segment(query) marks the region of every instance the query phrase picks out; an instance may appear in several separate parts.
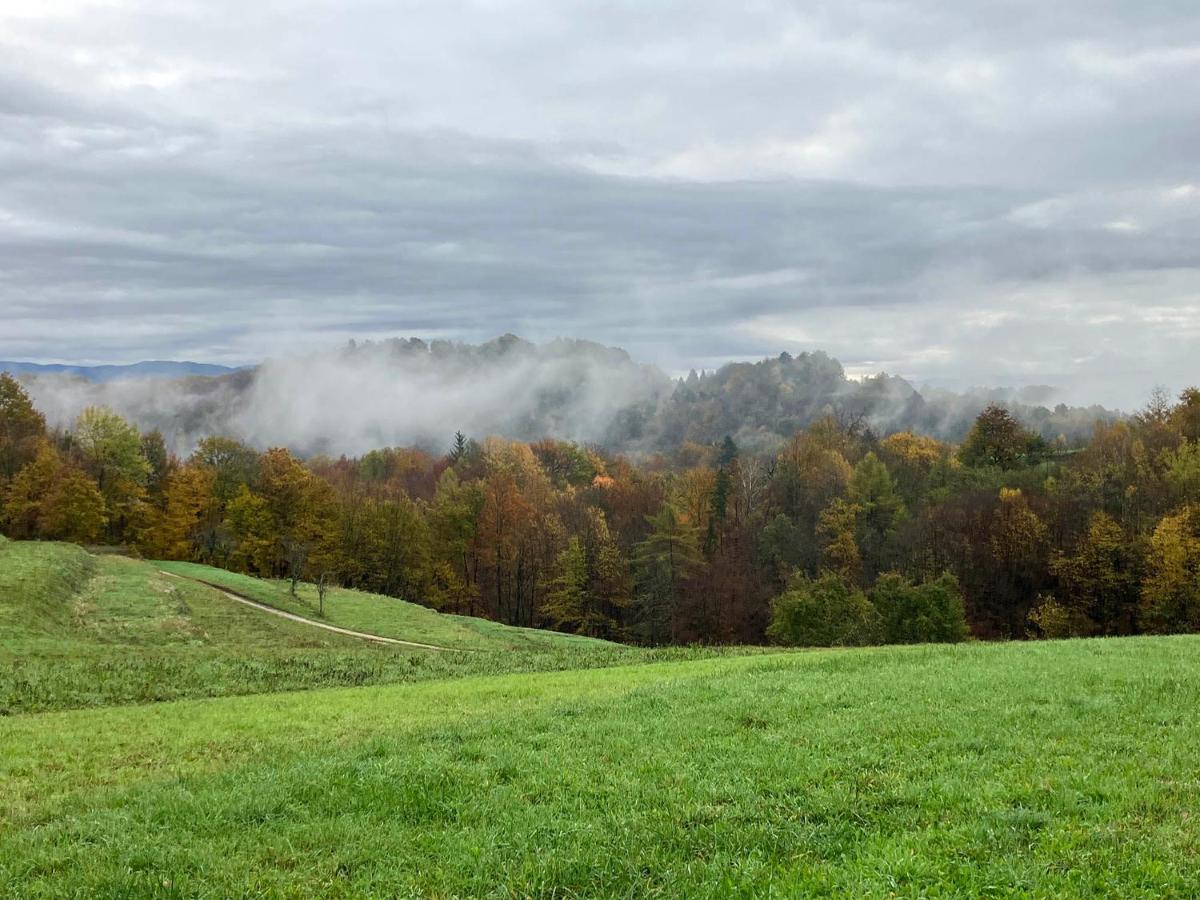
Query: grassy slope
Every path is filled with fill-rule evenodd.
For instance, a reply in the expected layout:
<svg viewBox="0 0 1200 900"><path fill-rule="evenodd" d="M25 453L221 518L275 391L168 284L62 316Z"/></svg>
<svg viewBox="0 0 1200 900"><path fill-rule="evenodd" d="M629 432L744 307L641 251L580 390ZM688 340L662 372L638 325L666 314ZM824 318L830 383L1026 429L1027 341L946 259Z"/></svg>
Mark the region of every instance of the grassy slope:
<svg viewBox="0 0 1200 900"><path fill-rule="evenodd" d="M236 604L209 587L161 575L154 564L113 556L91 556L75 545L0 540L0 715L45 710L296 689L402 682L475 674L588 667L655 657L637 649L549 634L531 641L524 630L442 616L429 610L370 595L340 592L331 605L334 611L350 610L351 627L418 640L474 648L474 654L440 653L377 645L296 623ZM214 581L224 577L234 588L284 606L275 585L200 567L199 575ZM687 651L672 651L656 655L687 656Z"/></svg>
<svg viewBox="0 0 1200 900"><path fill-rule="evenodd" d="M206 645L250 648L271 644L299 647L341 647L357 645L352 639L266 616L222 598L213 590L166 577L147 564L119 556L93 556L73 544L4 541L0 546L0 643L7 648L24 647L65 654L78 652L82 647L136 646L144 648Z"/></svg>
<svg viewBox="0 0 1200 900"><path fill-rule="evenodd" d="M1196 805L1200 798L1200 638L1180 637L819 652L491 678L24 716L0 723L0 894L122 893L641 896L968 894L1195 896L1200 890Z"/></svg>
<svg viewBox="0 0 1200 900"><path fill-rule="evenodd" d="M593 647L612 644L590 638L537 629L515 628L475 618L441 614L431 609L389 597L347 589L333 588L327 594L323 621L338 626L386 636L462 649L506 649L523 650L568 647ZM300 585L298 598L291 595L288 582L260 579L194 563L165 561L155 564L166 571L218 585L268 605L311 618L317 618L318 599L315 587L308 584Z"/></svg>

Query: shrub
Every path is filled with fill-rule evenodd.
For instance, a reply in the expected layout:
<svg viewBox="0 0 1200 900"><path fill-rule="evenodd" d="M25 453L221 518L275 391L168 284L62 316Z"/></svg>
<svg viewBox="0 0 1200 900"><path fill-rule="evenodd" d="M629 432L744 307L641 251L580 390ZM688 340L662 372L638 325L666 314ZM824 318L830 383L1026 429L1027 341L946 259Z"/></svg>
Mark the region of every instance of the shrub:
<svg viewBox="0 0 1200 900"><path fill-rule="evenodd" d="M861 646L878 642L880 634L880 617L874 606L862 592L850 586L835 574L828 573L815 580L802 577L793 580L789 589L772 601L772 620L768 628L768 635L780 643L798 646Z"/></svg>
<svg viewBox="0 0 1200 900"><path fill-rule="evenodd" d="M1032 628L1030 637L1040 636L1049 639L1058 639L1078 636L1076 624L1070 610L1049 594L1039 595L1039 601L1029 613L1028 620Z"/></svg>
<svg viewBox="0 0 1200 900"><path fill-rule="evenodd" d="M872 592L871 598L882 620L884 642L889 643L928 643L957 642L963 640L968 634L963 600L957 579L949 572L936 579L915 585L905 577L893 573L880 576Z"/></svg>

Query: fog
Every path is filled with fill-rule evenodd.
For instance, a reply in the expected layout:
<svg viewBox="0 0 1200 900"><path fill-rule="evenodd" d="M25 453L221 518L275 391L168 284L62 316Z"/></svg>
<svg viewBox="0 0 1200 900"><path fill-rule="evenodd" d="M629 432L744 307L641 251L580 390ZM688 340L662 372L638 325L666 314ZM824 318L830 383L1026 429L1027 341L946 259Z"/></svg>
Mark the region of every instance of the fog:
<svg viewBox="0 0 1200 900"><path fill-rule="evenodd" d="M68 427L86 405L107 405L146 429L160 429L172 450L182 457L208 434L229 435L260 449L283 445L300 454L357 455L385 446L418 446L438 454L449 448L456 430L476 439L492 435L528 441L551 437L632 453L675 450L685 442L712 444L731 434L746 450L769 451L820 416L833 414L848 422L859 421L880 435L910 429L948 440L960 439L984 405L1000 402L1049 440L1086 438L1096 421L1117 415L1100 407L1071 408L1055 403L1055 391L1049 387L977 389L959 394L935 388L920 389L893 375L851 379L837 361L820 352L778 356L755 363L736 363L676 380L620 350L585 341L560 339L539 345L508 335L479 345L413 339L354 344L326 352L295 354L223 376L90 382L78 377L55 375L22 376L34 400L54 427Z"/></svg>
<svg viewBox="0 0 1200 900"><path fill-rule="evenodd" d="M635 404L656 404L673 384L659 369L634 363L626 353L586 342L561 340L538 346L508 335L479 346L412 339L350 346L335 352L305 354L269 361L254 370L215 378L120 380L99 384L72 377L40 376L25 379L34 400L53 426L68 427L81 410L88 405L107 405L145 429L158 428L176 453L185 454L205 435L219 432L258 447L286 446L305 456L318 453L356 455L382 446L415 445L435 450L448 448L457 430L474 437L496 434L526 441L549 436L585 443L608 443L611 428L621 411Z"/></svg>

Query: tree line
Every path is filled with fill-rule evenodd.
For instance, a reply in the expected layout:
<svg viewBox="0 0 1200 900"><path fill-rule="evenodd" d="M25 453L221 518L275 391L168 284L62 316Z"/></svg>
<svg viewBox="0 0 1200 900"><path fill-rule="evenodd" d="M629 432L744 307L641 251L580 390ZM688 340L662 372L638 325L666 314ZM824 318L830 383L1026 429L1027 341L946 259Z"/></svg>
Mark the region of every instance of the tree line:
<svg viewBox="0 0 1200 900"><path fill-rule="evenodd" d="M684 440L671 452L631 458L555 439L526 442L456 435L444 455L411 448L382 448L358 457L300 459L282 447L260 451L227 437L207 436L186 459L174 456L157 430L144 433L107 408L86 408L70 429L50 429L18 381L0 374L0 527L9 537L123 545L149 558L193 560L256 575L362 588L455 613L649 644L780 642L817 645L1099 635L1200 630L1200 390L1188 389L1175 401L1158 391L1139 413L1122 422L1099 421L1085 443L1045 442L1000 406L987 407L958 446L906 430L880 437L857 418L828 414L796 433L776 453L745 452L729 437L708 446Z"/></svg>

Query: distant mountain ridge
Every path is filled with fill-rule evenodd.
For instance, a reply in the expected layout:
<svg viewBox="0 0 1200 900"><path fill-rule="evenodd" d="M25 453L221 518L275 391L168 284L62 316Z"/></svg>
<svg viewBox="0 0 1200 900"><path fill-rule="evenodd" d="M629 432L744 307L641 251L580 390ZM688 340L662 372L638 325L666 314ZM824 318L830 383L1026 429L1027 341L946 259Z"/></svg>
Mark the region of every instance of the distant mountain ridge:
<svg viewBox="0 0 1200 900"><path fill-rule="evenodd" d="M13 375L23 374L44 375L68 375L80 377L90 382L103 383L121 379L174 378L197 376L214 377L237 371L237 367L187 361L161 360L148 360L130 364L110 364L90 366L67 364L44 364L16 361L0 361L0 372L7 372Z"/></svg>

